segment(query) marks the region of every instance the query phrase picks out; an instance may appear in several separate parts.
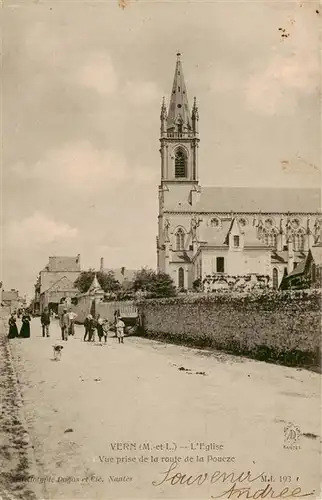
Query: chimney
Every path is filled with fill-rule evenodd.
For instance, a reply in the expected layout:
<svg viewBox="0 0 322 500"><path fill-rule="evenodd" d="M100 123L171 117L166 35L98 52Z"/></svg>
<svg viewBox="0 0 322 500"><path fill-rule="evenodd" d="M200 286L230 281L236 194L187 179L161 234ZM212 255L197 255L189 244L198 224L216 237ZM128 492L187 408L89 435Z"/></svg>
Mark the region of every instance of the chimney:
<svg viewBox="0 0 322 500"><path fill-rule="evenodd" d="M103 271L104 269L104 259L105 258L101 257L100 262L100 271Z"/></svg>

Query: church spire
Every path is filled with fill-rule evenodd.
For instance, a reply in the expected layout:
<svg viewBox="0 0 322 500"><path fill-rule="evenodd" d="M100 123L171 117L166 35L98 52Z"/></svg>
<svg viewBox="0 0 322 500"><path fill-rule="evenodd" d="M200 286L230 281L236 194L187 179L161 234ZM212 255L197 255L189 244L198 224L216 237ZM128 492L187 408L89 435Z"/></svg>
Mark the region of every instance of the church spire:
<svg viewBox="0 0 322 500"><path fill-rule="evenodd" d="M183 132L191 130L191 121L188 101L186 88L183 73L181 59L181 55L178 51L174 78L171 97L169 107L167 122L167 130L180 130Z"/></svg>

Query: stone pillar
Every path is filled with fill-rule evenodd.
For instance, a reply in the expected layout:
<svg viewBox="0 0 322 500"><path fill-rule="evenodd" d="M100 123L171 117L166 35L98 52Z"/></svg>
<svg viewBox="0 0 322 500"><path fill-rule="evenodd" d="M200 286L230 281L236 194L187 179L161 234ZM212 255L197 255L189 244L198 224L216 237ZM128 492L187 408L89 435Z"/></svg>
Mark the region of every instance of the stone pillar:
<svg viewBox="0 0 322 500"><path fill-rule="evenodd" d="M288 257L287 270L288 274L293 271L294 267L294 255L293 244L292 240L289 240L288 243Z"/></svg>

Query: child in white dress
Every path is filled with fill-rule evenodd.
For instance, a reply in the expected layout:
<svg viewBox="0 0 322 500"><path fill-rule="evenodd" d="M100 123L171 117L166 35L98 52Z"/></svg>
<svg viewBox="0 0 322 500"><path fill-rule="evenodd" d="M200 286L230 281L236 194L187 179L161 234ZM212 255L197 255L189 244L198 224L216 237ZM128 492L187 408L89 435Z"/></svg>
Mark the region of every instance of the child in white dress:
<svg viewBox="0 0 322 500"><path fill-rule="evenodd" d="M124 331L125 325L123 321L119 318L117 321L116 326L116 332L119 343L124 343Z"/></svg>

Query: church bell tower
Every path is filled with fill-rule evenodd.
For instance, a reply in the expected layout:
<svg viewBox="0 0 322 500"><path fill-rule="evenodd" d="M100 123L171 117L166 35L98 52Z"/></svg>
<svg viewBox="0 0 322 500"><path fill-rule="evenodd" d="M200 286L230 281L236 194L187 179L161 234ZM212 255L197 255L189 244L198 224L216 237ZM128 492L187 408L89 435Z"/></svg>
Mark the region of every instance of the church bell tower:
<svg viewBox="0 0 322 500"><path fill-rule="evenodd" d="M171 263L174 256L171 238L173 239L173 232L178 224L178 213L190 212L192 207L198 196L200 190L198 180L198 154L199 132L198 127L199 117L197 103L195 97L191 113L190 111L187 92L184 78L180 53L177 53L177 58L171 95L167 109L164 97L162 101L160 119L161 123L160 132L161 180L159 187L159 212L158 223L159 227L157 241L157 265L159 270L170 272Z"/></svg>
<svg viewBox="0 0 322 500"><path fill-rule="evenodd" d="M161 122L160 139L161 146L160 150L161 156L161 183L175 182L176 183L198 183L198 123L199 119L198 110L195 97L191 115L190 112L186 87L183 73L180 53L178 53L169 107L167 112L165 101L163 98L160 118Z"/></svg>

